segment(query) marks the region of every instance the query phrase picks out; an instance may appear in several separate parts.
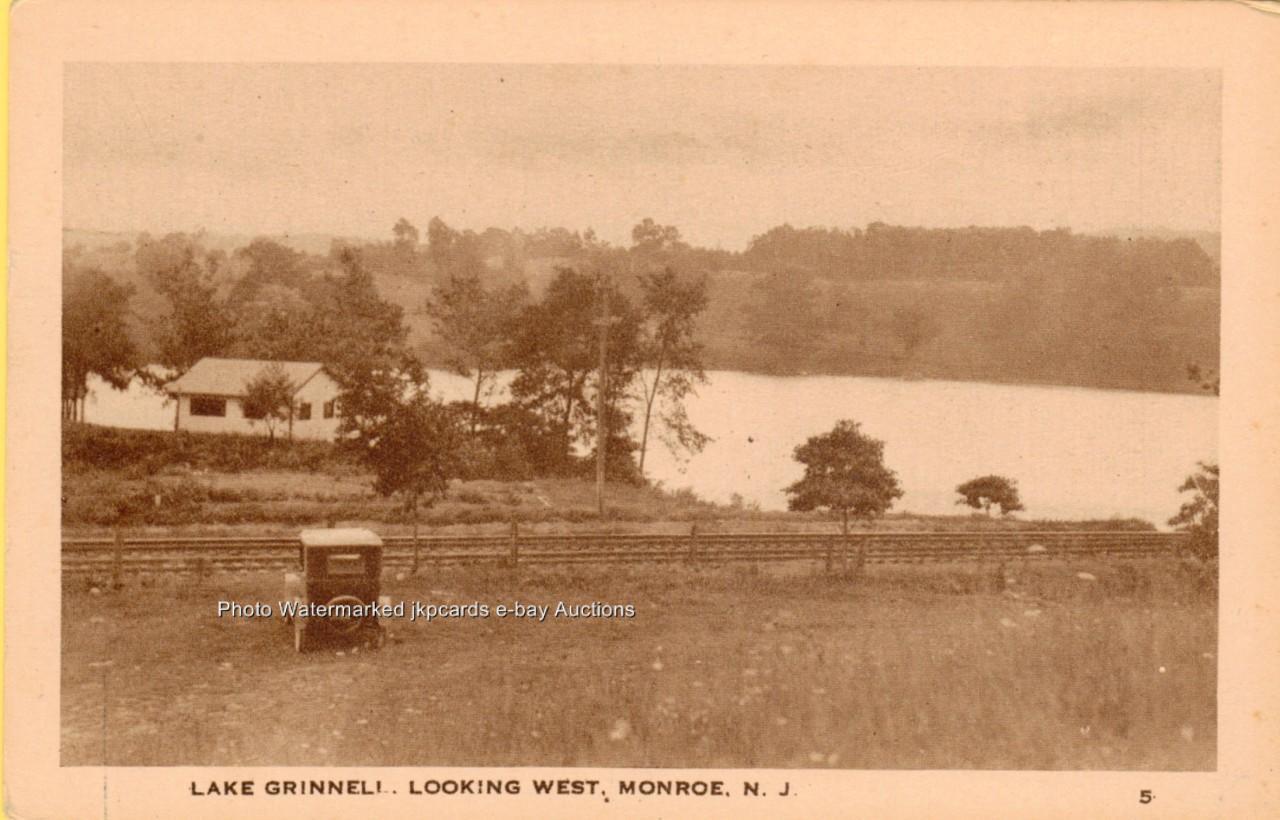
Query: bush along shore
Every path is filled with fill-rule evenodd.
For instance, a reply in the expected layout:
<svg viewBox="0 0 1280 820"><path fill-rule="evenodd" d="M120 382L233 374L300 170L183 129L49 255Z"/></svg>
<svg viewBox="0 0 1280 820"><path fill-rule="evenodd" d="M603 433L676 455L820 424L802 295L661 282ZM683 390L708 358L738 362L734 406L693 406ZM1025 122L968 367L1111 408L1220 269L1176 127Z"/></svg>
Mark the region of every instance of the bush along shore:
<svg viewBox="0 0 1280 820"><path fill-rule="evenodd" d="M63 431L63 527L71 534L95 534L121 527L133 530L289 534L301 527L339 523L369 526L386 533L407 532L413 522L399 501L373 492L373 477L331 442L278 441L268 447L261 437L129 430L71 423ZM709 531L777 531L828 530L839 525L833 513L762 511L748 503L714 504L687 490L672 491L648 484L611 483L604 520L597 513L592 481L574 477L546 477L515 481L480 478L453 481L444 498L418 515L422 526L459 532L498 531L514 520L538 530L627 531L686 531L693 523ZM1055 521L990 518L984 515L922 516L905 513L893 513L855 527L906 530L969 530L990 528L1150 530L1153 525L1141 520Z"/></svg>

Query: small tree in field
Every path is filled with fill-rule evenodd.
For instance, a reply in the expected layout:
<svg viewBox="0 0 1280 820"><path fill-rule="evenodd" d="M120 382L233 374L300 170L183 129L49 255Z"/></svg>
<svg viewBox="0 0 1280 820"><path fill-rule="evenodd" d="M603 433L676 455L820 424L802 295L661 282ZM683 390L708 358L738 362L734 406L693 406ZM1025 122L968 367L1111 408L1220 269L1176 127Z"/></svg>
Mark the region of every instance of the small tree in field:
<svg viewBox="0 0 1280 820"><path fill-rule="evenodd" d="M883 443L862 433L857 422L842 420L828 433L812 437L795 449L794 458L805 466L804 476L784 491L789 495L788 508L794 511L807 511L823 508L841 513L842 534L847 537L849 514L857 518L870 519L883 514L902 493L895 473L883 464ZM855 577L860 577L865 561L865 544L859 548ZM827 567L831 566L831 555L827 554Z"/></svg>
<svg viewBox="0 0 1280 820"><path fill-rule="evenodd" d="M1218 554L1218 531L1219 465L1201 462L1199 472L1189 476L1179 488L1180 492L1192 492L1192 498L1182 504L1178 514L1169 520L1169 524L1189 533L1191 537L1191 551L1198 557L1205 560L1216 559Z"/></svg>
<svg viewBox="0 0 1280 820"><path fill-rule="evenodd" d="M999 475L987 475L970 480L957 486L956 491L962 497L955 503L967 505L975 509L983 509L989 518L992 506L998 506L1002 516L1025 509L1020 500L1016 481Z"/></svg>
<svg viewBox="0 0 1280 820"><path fill-rule="evenodd" d="M463 435L456 417L445 406L420 393L388 407L380 419L359 433L357 442L364 460L375 472L374 490L384 496L400 495L404 510L412 517L414 546L413 571L417 572L419 512L422 507L429 507L446 494L449 479L458 473L457 455L463 443Z"/></svg>
<svg viewBox="0 0 1280 820"><path fill-rule="evenodd" d="M273 443L277 426L289 418L292 408L292 397L296 388L283 369L276 364L265 368L245 384L245 393L242 403L244 416L252 423L261 422L266 426L269 436L269 442Z"/></svg>

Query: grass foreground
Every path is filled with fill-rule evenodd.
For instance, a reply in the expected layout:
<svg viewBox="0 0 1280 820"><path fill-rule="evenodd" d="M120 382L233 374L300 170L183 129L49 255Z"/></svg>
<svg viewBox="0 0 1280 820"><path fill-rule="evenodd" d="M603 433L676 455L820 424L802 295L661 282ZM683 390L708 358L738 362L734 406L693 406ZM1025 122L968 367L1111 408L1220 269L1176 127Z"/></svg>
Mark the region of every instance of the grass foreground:
<svg viewBox="0 0 1280 820"><path fill-rule="evenodd" d="M935 566L873 567L858 587L807 567L646 567L500 570L450 569L384 579L384 591L397 601L443 604L632 604L633 618L506 618L386 619L390 639L380 651L333 645L300 656L292 651L291 631L280 618L217 618L217 601L277 603L283 584L275 575L253 574L95 594L67 591L62 610L62 765L510 765L954 769L1212 770L1216 764L1216 589L1177 561L1081 562L1009 567L1004 590L994 588L990 572Z"/></svg>

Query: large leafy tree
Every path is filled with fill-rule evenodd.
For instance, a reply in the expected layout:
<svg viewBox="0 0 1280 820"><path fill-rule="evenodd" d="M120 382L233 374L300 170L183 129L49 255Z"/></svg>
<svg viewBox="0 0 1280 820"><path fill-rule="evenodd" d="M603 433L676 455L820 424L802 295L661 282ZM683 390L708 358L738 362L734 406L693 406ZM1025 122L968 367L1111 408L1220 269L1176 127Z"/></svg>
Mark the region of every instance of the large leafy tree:
<svg viewBox="0 0 1280 820"><path fill-rule="evenodd" d="M630 417L624 403L640 364L639 343L640 314L610 280L561 267L541 300L522 311L515 347L514 363L519 370L510 388L514 401L540 417L559 439L556 462L533 465L542 472L562 471L569 463L574 441L589 441L595 432L596 416L591 398L601 382L598 366L602 292L606 290L611 319L608 334L608 368L605 397L609 426L611 452L624 452L613 445L624 446Z"/></svg>
<svg viewBox="0 0 1280 820"><path fill-rule="evenodd" d="M1007 515L1012 512L1025 509L1020 500L1016 481L999 475L986 475L969 480L957 486L956 491L961 497L956 503L966 505L975 509L983 509L989 517L993 506L999 507L1001 515Z"/></svg>
<svg viewBox="0 0 1280 820"><path fill-rule="evenodd" d="M184 371L201 358L225 353L233 339L233 318L219 294L220 275L225 262L225 254L205 249L198 236L175 233L155 241L145 234L139 238L134 258L138 271L168 303L168 310L156 323L161 365Z"/></svg>
<svg viewBox="0 0 1280 820"><path fill-rule="evenodd" d="M235 357L284 361L293 360L310 360L320 358L323 345L315 334L314 307L299 290L279 284L269 284L256 289L250 299L237 307L237 316L234 332L235 339L230 348L230 353Z"/></svg>
<svg viewBox="0 0 1280 820"><path fill-rule="evenodd" d="M406 344L408 330L404 324L402 308L381 298L370 273L363 265L359 250L346 246L334 248L334 258L340 269L337 273L328 273L312 282L308 289L307 298L311 305L311 333L314 340L314 358L323 363L339 384L339 439L360 449L361 442L368 442L387 421L393 411L410 396L425 395L427 376L421 363Z"/></svg>
<svg viewBox="0 0 1280 820"><path fill-rule="evenodd" d="M383 394L383 406L375 419L367 417L352 443L375 476L374 490L383 496L400 496L405 512L412 518L414 541L414 572L418 564L417 547L420 510L446 495L450 479L458 475L461 467L459 459L463 441L456 416L443 405L432 400L420 389L406 396L396 396L389 392Z"/></svg>
<svg viewBox="0 0 1280 820"><path fill-rule="evenodd" d="M64 260L62 307L62 403L64 420L83 420L85 398L88 393L88 377L94 374L117 390L128 388L138 364L138 352L128 330L129 304L134 291L131 286L118 283L96 269L80 269Z"/></svg>
<svg viewBox="0 0 1280 820"><path fill-rule="evenodd" d="M692 454L699 452L711 440L692 425L685 410L684 399L694 392L697 385L706 381L701 346L694 338L697 317L706 309L708 302L705 279L685 280L668 267L658 272L640 275L643 321L640 333L640 354L643 366L638 375L643 405L643 419L639 450L639 471L642 476L655 406L664 432L663 440L676 453L686 452Z"/></svg>
<svg viewBox="0 0 1280 820"><path fill-rule="evenodd" d="M511 360L511 341L517 320L529 298L528 289L522 284L487 290L477 277L450 276L446 284L436 287L426 309L446 350L446 363L453 373L475 379L470 415L470 432L474 437L479 421L482 397L491 389L495 375Z"/></svg>
<svg viewBox="0 0 1280 820"><path fill-rule="evenodd" d="M841 419L830 432L812 437L794 450L794 458L804 465L804 477L786 488L789 509L795 511L826 509L840 513L843 535L847 536L849 516L868 519L881 515L903 494L895 472L886 467L883 458L883 442L862 433L857 422ZM865 563L865 545L859 551L856 573L860 574ZM828 567L832 561L828 554Z"/></svg>
<svg viewBox="0 0 1280 820"><path fill-rule="evenodd" d="M327 274L311 286L309 300L313 304L312 333L315 340L317 357L330 368L340 383L352 381L360 373L371 370L395 370L408 356L406 343L408 332L403 320L403 308L383 299L378 292L371 273L363 265L359 251L348 247L338 250L339 273Z"/></svg>

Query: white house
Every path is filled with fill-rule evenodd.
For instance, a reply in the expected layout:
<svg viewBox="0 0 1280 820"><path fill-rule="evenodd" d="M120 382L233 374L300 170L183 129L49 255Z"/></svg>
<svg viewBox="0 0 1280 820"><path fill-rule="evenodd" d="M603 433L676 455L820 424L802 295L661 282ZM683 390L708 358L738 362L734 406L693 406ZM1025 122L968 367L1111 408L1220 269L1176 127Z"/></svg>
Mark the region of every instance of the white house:
<svg viewBox="0 0 1280 820"><path fill-rule="evenodd" d="M294 388L290 417L277 427L277 434L286 438L333 439L339 423L337 400L339 386L320 363L211 358L207 357L197 362L185 374L166 385L166 391L176 399L174 429L196 432L266 434L266 425L245 417L242 404L247 384L266 370L277 368L283 371Z"/></svg>

